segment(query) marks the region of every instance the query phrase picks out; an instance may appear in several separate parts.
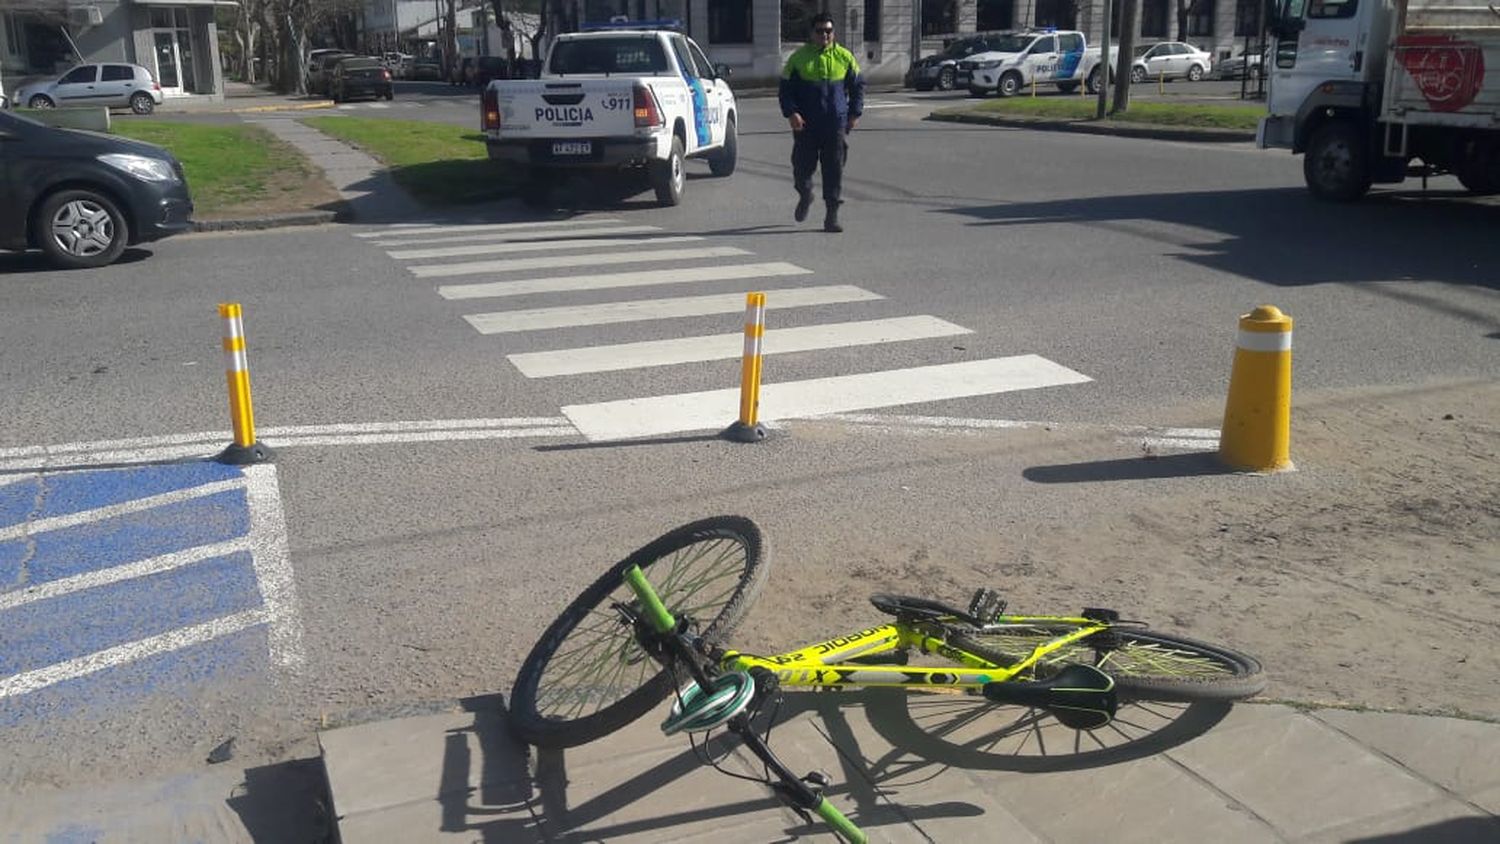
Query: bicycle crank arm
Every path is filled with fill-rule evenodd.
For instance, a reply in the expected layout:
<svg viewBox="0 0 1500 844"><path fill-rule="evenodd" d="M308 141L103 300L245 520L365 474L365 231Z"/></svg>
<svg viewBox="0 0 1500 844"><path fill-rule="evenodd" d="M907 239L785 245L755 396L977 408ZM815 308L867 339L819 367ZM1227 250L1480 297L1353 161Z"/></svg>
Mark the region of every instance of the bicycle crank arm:
<svg viewBox="0 0 1500 844"><path fill-rule="evenodd" d="M1038 682L1012 681L988 683L981 688L986 699L1003 704L1036 707L1049 713L1066 726L1076 730L1092 730L1105 726L1112 720L1118 705L1113 678L1096 668L1082 664L1071 664L1047 680Z"/></svg>

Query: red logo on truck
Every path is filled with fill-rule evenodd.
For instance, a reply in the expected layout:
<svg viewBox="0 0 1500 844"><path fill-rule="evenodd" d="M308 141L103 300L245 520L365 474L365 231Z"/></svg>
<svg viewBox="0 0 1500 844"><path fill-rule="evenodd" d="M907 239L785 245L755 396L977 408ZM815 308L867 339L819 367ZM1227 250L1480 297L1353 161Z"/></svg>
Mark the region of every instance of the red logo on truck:
<svg viewBox="0 0 1500 844"><path fill-rule="evenodd" d="M1434 111L1443 112L1459 111L1469 105L1480 90L1485 71L1483 53L1479 45L1461 41L1451 35L1415 35L1399 37L1395 45L1399 61L1416 83L1422 94Z"/></svg>

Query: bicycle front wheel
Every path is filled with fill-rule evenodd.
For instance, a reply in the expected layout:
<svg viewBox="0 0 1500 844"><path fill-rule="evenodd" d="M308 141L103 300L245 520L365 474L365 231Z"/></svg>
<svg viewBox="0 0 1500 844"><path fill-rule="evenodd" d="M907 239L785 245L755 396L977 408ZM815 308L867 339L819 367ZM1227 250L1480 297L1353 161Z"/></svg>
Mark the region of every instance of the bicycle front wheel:
<svg viewBox="0 0 1500 844"><path fill-rule="evenodd" d="M1070 663L1091 664L1113 677L1120 699L1187 702L1239 700L1253 696L1264 688L1265 682L1260 663L1252 657L1226 647L1143 629L1111 627L1096 635L1072 643L1044 656L1021 679L1046 679ZM1010 665L1028 657L1036 647L1078 628L1062 624L1038 624L956 633L951 640L957 646L1002 665Z"/></svg>
<svg viewBox="0 0 1500 844"><path fill-rule="evenodd" d="M709 644L721 643L741 620L763 584L768 571L765 544L758 527L748 518L718 515L677 528L621 560L578 596L544 632L523 664L512 690L509 716L515 736L537 747L562 748L587 743L610 733L641 717L670 693L672 679L664 668L641 648L629 619L617 606L638 608L635 596L623 580L625 570L639 565L669 611L699 623L699 635Z"/></svg>

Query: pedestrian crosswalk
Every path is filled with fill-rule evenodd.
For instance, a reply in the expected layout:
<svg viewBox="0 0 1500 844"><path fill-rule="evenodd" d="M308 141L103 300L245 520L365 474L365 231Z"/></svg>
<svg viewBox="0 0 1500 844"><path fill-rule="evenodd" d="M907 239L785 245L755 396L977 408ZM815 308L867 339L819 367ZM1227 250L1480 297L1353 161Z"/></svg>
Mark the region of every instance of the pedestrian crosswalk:
<svg viewBox="0 0 1500 844"><path fill-rule="evenodd" d="M461 319L502 349L517 334L548 347L511 353L506 358L525 379L552 379L612 373L641 396L628 399L583 395L560 411L585 438L599 441L721 429L738 416L737 371L723 389L671 393L652 388L658 374L680 367L739 358L743 348L744 292L694 292L692 286L743 280L743 290L764 291L768 310L842 307L849 318L766 329L764 355L881 346L972 334L974 330L930 314L889 315L859 314L877 301L900 308L880 293L852 284L820 283L815 270L789 262L759 260L749 249L717 244L708 236L673 234L654 226L603 215L588 215L565 220L461 225L400 224L357 232L356 236L400 262L418 279L456 279L434 288L441 299L473 304ZM767 421L860 411L1088 382L1090 377L1035 354L862 372L834 371L812 379L772 381L761 386L760 419ZM545 342L548 336L577 338L563 329L619 327L596 342ZM520 296L543 296L556 302L537 307L506 307L506 302ZM703 317L722 318L723 330L702 334ZM631 289L650 287L659 296L630 298ZM699 330L672 331L690 323Z"/></svg>

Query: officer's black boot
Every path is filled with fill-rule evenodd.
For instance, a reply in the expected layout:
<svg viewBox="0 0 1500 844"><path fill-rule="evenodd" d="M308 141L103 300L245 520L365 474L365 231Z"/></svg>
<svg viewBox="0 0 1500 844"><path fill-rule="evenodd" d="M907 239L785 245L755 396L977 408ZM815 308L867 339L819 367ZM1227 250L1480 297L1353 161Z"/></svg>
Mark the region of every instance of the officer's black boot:
<svg viewBox="0 0 1500 844"><path fill-rule="evenodd" d="M796 222L802 222L806 220L810 208L814 200L813 194L811 188L798 188L799 198L794 210L794 218Z"/></svg>
<svg viewBox="0 0 1500 844"><path fill-rule="evenodd" d="M826 211L823 226L824 232L837 233L842 232L843 228L840 223L838 217L838 209L842 201L830 201L825 203L826 207Z"/></svg>

